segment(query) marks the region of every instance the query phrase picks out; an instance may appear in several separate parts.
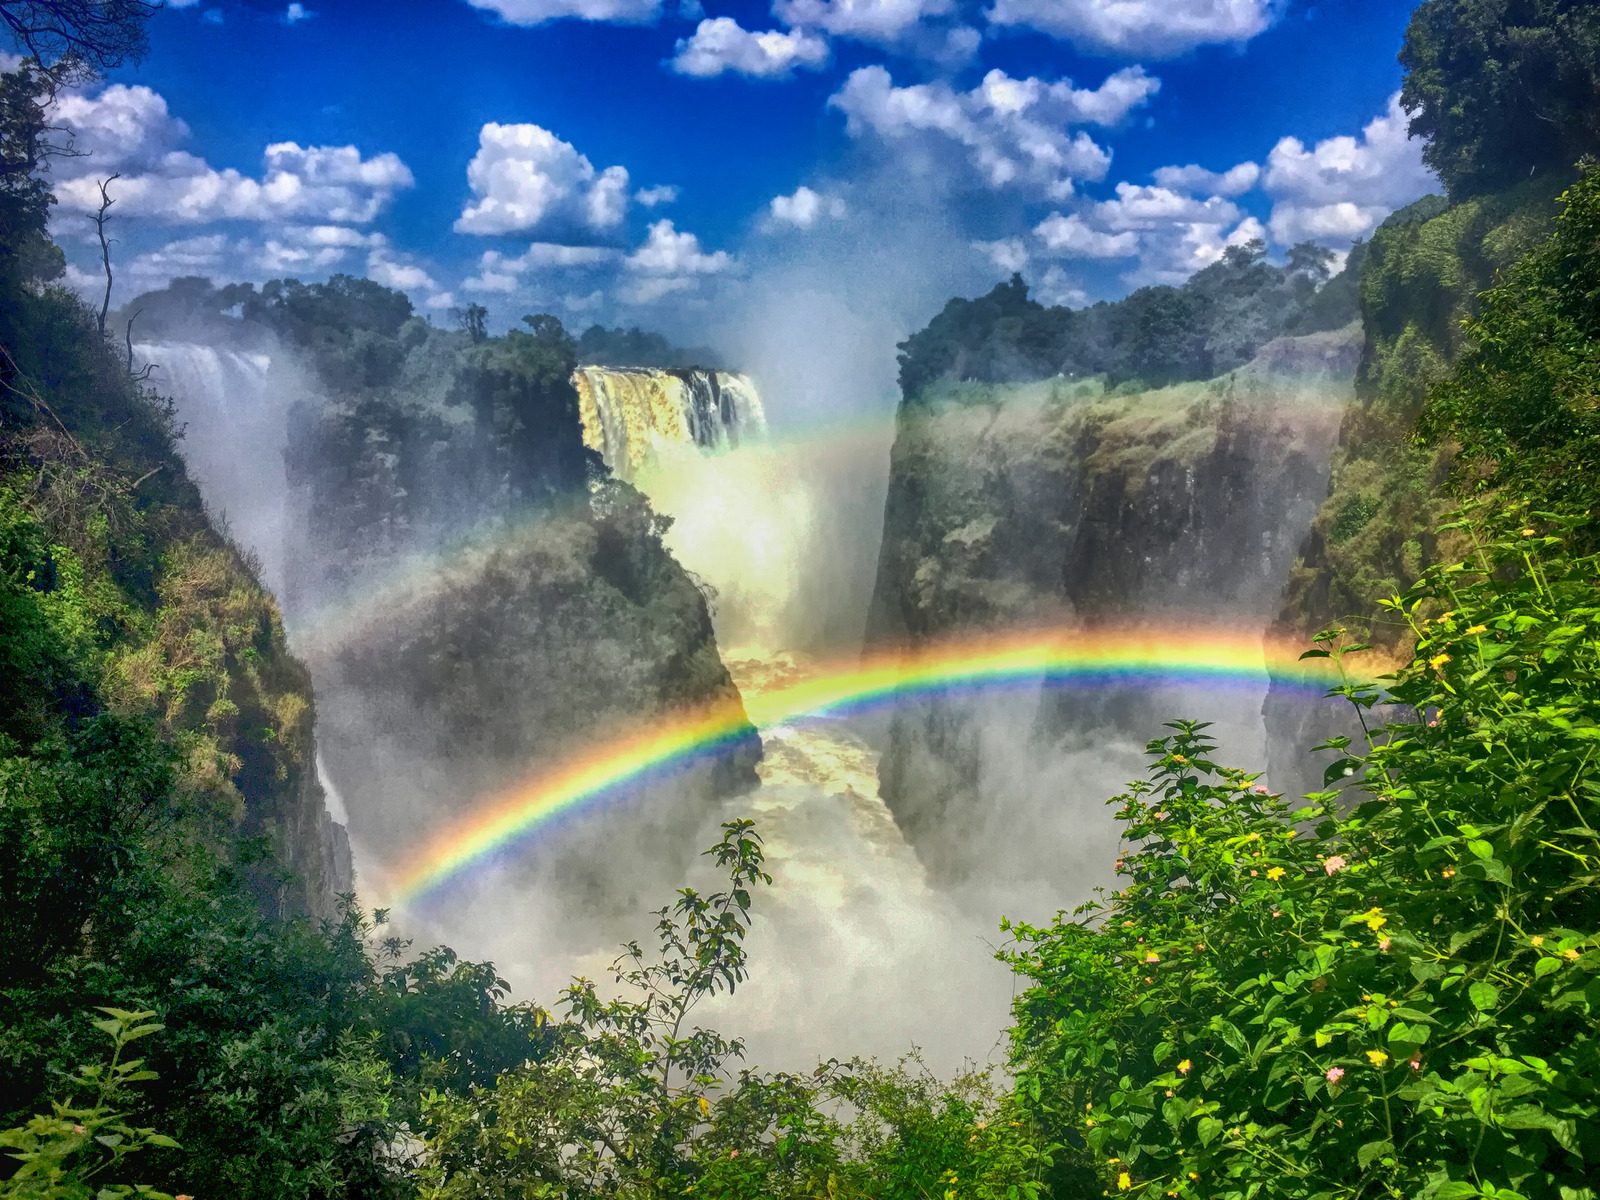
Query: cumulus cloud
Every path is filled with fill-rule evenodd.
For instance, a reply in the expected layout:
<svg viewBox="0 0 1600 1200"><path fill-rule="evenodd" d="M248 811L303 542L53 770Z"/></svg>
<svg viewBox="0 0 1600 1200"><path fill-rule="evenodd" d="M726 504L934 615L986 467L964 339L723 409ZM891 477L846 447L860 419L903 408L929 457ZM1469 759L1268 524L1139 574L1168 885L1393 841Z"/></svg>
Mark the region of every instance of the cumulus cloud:
<svg viewBox="0 0 1600 1200"><path fill-rule="evenodd" d="M790 195L773 197L769 205L769 225L776 227L787 226L800 229L810 229L823 219L839 220L846 216L848 209L843 199L837 196L827 196L803 185Z"/></svg>
<svg viewBox="0 0 1600 1200"><path fill-rule="evenodd" d="M313 11L307 9L301 2L289 3L284 13L283 19L285 23L291 26L304 21L316 15Z"/></svg>
<svg viewBox="0 0 1600 1200"><path fill-rule="evenodd" d="M648 304L671 294L691 290L701 278L731 272L736 266L735 260L725 251L705 252L694 233L677 230L671 220L663 218L650 226L645 242L623 260L630 277L619 293L625 301L636 304Z"/></svg>
<svg viewBox="0 0 1600 1200"><path fill-rule="evenodd" d="M932 138L962 147L969 162L991 187L1022 186L1060 199L1072 194L1074 179L1101 180L1109 167L1110 154L1081 129L1074 132L1070 125L1114 125L1156 92L1160 82L1137 67L1120 70L1095 89L1076 89L1069 80L1017 79L998 69L991 70L974 89L962 93L943 81L898 87L883 66L870 66L855 70L828 103L846 114L848 131L859 138L871 134L891 143L915 137Z"/></svg>
<svg viewBox="0 0 1600 1200"><path fill-rule="evenodd" d="M620 261L622 251L610 247L580 246L540 242L534 242L521 255L509 256L494 250L486 251L480 256L477 272L462 282L462 288L467 291L493 293L511 293L522 287L523 277L531 272L595 268Z"/></svg>
<svg viewBox="0 0 1600 1200"><path fill-rule="evenodd" d="M1030 260L1030 256L1024 240L1018 236L992 241L974 241L971 246L984 256L997 270L1007 275L1025 270Z"/></svg>
<svg viewBox="0 0 1600 1200"><path fill-rule="evenodd" d="M100 203L98 180L115 171L123 175L111 189L121 215L138 215L169 223L202 223L220 219L364 224L376 218L398 191L414 186L410 169L392 152L367 157L356 147L303 146L292 141L270 145L264 150L262 175L256 179L233 169L218 170L198 156L176 147L190 135L186 123L170 114L165 99L147 87L116 84L93 95L70 93L58 99L51 119L69 131L82 157L57 159L52 167L54 192L64 211L93 212Z"/></svg>
<svg viewBox="0 0 1600 1200"><path fill-rule="evenodd" d="M1052 265L1034 285L1033 290L1034 298L1040 303L1048 306L1081 307L1089 303L1089 294L1058 265Z"/></svg>
<svg viewBox="0 0 1600 1200"><path fill-rule="evenodd" d="M368 254L366 274L368 278L382 285L402 291L437 290L438 284L424 268L395 253L385 244L379 244Z"/></svg>
<svg viewBox="0 0 1600 1200"><path fill-rule="evenodd" d="M661 0L468 0L472 7L492 13L511 24L530 26L563 19L569 19L626 24L642 24L654 22L661 15Z"/></svg>
<svg viewBox="0 0 1600 1200"><path fill-rule="evenodd" d="M964 63L974 55L982 41L979 31L961 22L959 8L954 0L775 0L773 15L792 28L818 31L831 37L855 39L955 66Z"/></svg>
<svg viewBox="0 0 1600 1200"><path fill-rule="evenodd" d="M996 0L988 15L992 24L1033 29L1074 43L1082 49L1116 54L1168 56L1181 54L1204 44L1247 41L1267 29L1285 9L1287 0Z"/></svg>
<svg viewBox="0 0 1600 1200"><path fill-rule="evenodd" d="M1367 236L1387 214L1437 188L1437 181L1422 163L1420 142L1408 138L1409 119L1396 92L1390 99L1385 113L1368 123L1360 137L1340 136L1323 140L1309 148L1297 138L1285 137L1271 150L1263 182L1274 203L1269 223L1274 239L1285 245L1308 239L1337 248L1347 247L1355 238Z"/></svg>
<svg viewBox="0 0 1600 1200"><path fill-rule="evenodd" d="M799 29L784 31L747 31L731 17L701 20L692 36L678 41L670 66L676 73L699 78L708 78L731 72L754 78L785 78L798 68L816 69L825 64L829 55L828 43L821 37Z"/></svg>
<svg viewBox="0 0 1600 1200"><path fill-rule="evenodd" d="M1065 257L1099 259L1109 259L1132 256L1139 250L1138 234L1127 231L1114 233L1093 228L1080 215L1055 213L1047 217L1035 227L1034 233L1050 252Z"/></svg>
<svg viewBox="0 0 1600 1200"><path fill-rule="evenodd" d="M1169 188L1120 182L1113 199L1085 205L1076 212L1050 214L1033 229L1035 239L1045 253L1059 258L1089 260L1134 259L1122 279L1133 287L1156 283L1179 284L1197 271L1219 260L1227 248L1266 238L1264 226L1224 196L1192 196Z"/></svg>
<svg viewBox="0 0 1600 1200"><path fill-rule="evenodd" d="M494 234L535 230L579 240L612 231L621 224L628 204L628 170L616 165L599 170L573 146L539 125L488 123L480 129L479 149L468 166L467 177L473 196L453 226L459 233Z"/></svg>
<svg viewBox="0 0 1600 1200"><path fill-rule="evenodd" d="M638 190L634 194L634 200L642 206L652 208L657 206L676 202L680 194L680 189L674 185L658 185Z"/></svg>
<svg viewBox="0 0 1600 1200"><path fill-rule="evenodd" d="M1227 225L1239 220L1240 211L1230 200L1217 196L1201 198L1183 195L1161 186L1143 186L1123 182L1116 185L1116 198L1095 204L1093 212L1096 219L1111 230L1146 230L1177 224Z"/></svg>
<svg viewBox="0 0 1600 1200"><path fill-rule="evenodd" d="M1161 167L1153 174L1158 186L1172 190L1233 197L1252 190L1259 182L1261 170L1258 164L1248 161L1240 163L1224 172L1215 172L1194 164Z"/></svg>

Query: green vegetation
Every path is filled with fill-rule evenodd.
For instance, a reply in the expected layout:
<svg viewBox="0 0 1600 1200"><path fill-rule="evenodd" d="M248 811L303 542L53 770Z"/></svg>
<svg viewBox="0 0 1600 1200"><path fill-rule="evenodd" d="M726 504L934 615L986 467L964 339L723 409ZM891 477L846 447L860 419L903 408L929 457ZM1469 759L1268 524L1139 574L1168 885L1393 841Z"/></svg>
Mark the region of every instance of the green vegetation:
<svg viewBox="0 0 1600 1200"><path fill-rule="evenodd" d="M592 325L581 334L577 341L577 356L581 363L619 367L677 368L692 367L718 369L723 365L720 355L706 347L685 348L676 346L659 334L642 330L636 327L610 329L599 325Z"/></svg>
<svg viewBox="0 0 1600 1200"><path fill-rule="evenodd" d="M1011 1084L981 1075L938 1082L916 1064L827 1063L807 1077L745 1069L739 1044L693 1023L698 1003L747 979L744 939L765 873L757 832L736 820L709 854L728 882L709 896L688 887L656 915L656 950L624 946L613 995L578 979L556 1013L508 1001L499 973L439 948L418 953L289 863L309 751L310 688L248 563L210 524L176 454L170 411L142 387L57 276L38 179L43 95L58 77L30 67L0 81L0 195L0 914L0 1197L17 1200L208 1198L857 1197L1192 1197L1594 1200L1600 1126L1600 561L1594 550L1600 182L1588 171L1566 193L1553 235L1544 228L1568 139L1542 176L1503 193L1470 195L1521 126L1509 89L1552 80L1557 131L1592 121L1593 14L1577 4L1424 3L1407 59L1437 157L1462 203L1425 202L1380 230L1360 277L1369 340L1361 396L1320 533L1340 590L1329 603L1358 610L1379 591L1403 662L1379 693L1357 682L1338 689L1375 727L1364 745L1335 737L1324 790L1293 803L1217 762L1202 724L1182 721L1151 745L1152 773L1113 801L1128 836L1117 889L1046 924L1015 923L1004 957L1025 981L1012 1028ZM359 279L219 289L189 280L150 300L149 320L261 327L307 351L358 411L418 440L420 411L391 403L403 385L469 410L528 498L549 498L593 477L574 441L568 374L580 347L545 316L502 338L429 328L398 295ZM1040 308L1018 281L954 307L906 346L906 398L988 418L942 382L1078 373L1165 383L1216 370L1287 327L1284 296L1299 296L1301 325L1336 320L1311 264L1276 269L1246 250L1202 280L1093 317ZM617 591L650 591L654 559L629 557L649 516L625 490L600 485L597 542ZM39 35L62 79L137 51L139 4L26 6L114 18L107 41L70 54L71 24ZM1102 386L1061 382L1018 391L1051 405L1105 405ZM1484 493L1469 516L1432 530L1451 482ZM1363 647L1330 632L1313 652L1360 666ZM1244 332L1227 342L1209 317L1231 304ZM1130 405L1129 423L1187 420Z"/></svg>
<svg viewBox="0 0 1600 1200"><path fill-rule="evenodd" d="M1499 285L1481 294L1478 314L1464 326L1469 345L1451 372L1429 395L1423 414L1423 433L1432 440L1449 439L1459 447L1458 469L1477 486L1517 495L1542 505L1561 504L1592 512L1600 502L1600 252L1600 168L1590 165L1560 200L1562 209L1550 239L1505 272Z"/></svg>
<svg viewBox="0 0 1600 1200"><path fill-rule="evenodd" d="M1457 199L1495 190L1543 173L1564 174L1577 159L1600 151L1600 14L1588 0L1423 0L1412 16L1400 58L1407 74L1401 101L1413 115L1409 132L1426 140L1424 157Z"/></svg>
<svg viewBox="0 0 1600 1200"><path fill-rule="evenodd" d="M1018 1001L1013 1047L1027 1113L1073 1150L1057 1157L1056 1195L1102 1186L1140 1196L1591 1197L1600 1104L1594 1082L1600 1062L1600 913L1594 819L1600 807L1600 608L1593 583L1600 561L1563 552L1566 523L1513 510L1461 528L1477 543L1465 564L1434 568L1387 607L1412 630L1418 652L1384 687L1417 716L1391 722L1363 749L1336 738L1328 783L1352 781L1354 793L1316 792L1297 811L1242 772L1217 766L1203 725L1184 722L1152 745L1153 775L1113 801L1127 836L1119 890L1045 928L1019 925L1011 962L1034 982ZM1328 636L1317 653L1345 658L1363 649ZM1342 690L1365 711L1379 693L1356 685Z"/></svg>
<svg viewBox="0 0 1600 1200"><path fill-rule="evenodd" d="M1103 376L1108 387L1131 382L1138 389L1215 377L1246 363L1266 342L1287 333L1311 333L1339 328L1356 319L1353 290L1345 275L1329 281L1330 253L1308 243L1292 249L1283 267L1266 261L1264 244L1228 248L1223 257L1179 286L1141 287L1123 300L1080 310L1042 306L1031 299L1020 274L976 300L952 299L930 324L900 345L900 384L906 404L916 404L935 385L943 381L1026 382L1061 375L1072 377ZM1358 270L1363 255L1358 247L1346 274Z"/></svg>

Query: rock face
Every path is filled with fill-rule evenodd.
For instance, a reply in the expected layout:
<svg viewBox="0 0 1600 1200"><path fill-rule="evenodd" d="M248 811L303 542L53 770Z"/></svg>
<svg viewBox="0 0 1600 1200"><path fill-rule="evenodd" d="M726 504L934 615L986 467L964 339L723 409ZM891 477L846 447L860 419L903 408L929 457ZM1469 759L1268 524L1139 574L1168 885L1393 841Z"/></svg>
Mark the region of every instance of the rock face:
<svg viewBox="0 0 1600 1200"><path fill-rule="evenodd" d="M1427 392L1448 371L1462 347L1463 321L1475 311L1478 293L1548 233L1558 194L1571 176L1560 173L1542 174L1510 189L1453 203L1430 196L1394 213L1374 234L1361 272L1363 339L1354 402L1345 414L1333 454L1330 487L1303 539L1274 625L1280 636L1301 638L1329 626L1346 626L1377 648L1369 666L1407 657L1403 626L1374 622L1378 601L1407 587L1429 563L1449 559L1457 548L1435 534L1456 503L1446 483L1452 455L1449 446L1418 447L1414 437ZM1336 732L1359 739L1361 727L1344 701L1311 706L1274 688L1264 704L1272 778L1288 791L1321 787L1320 770L1302 751Z"/></svg>
<svg viewBox="0 0 1600 1200"><path fill-rule="evenodd" d="M291 625L316 674L325 762L348 811L352 836L376 872L406 855L483 798L527 785L552 766L671 713L713 703L740 703L719 655L705 597L659 541L663 525L637 491L591 459L579 481L550 487L515 442L499 435L496 413L465 386L427 396L304 405L291 422L288 450L292 542L289 564ZM717 796L754 785L761 745L752 727L732 750L607 809L602 819L564 825L560 848L533 852L516 869L591 903L631 908L661 887L654 871L621 875L610 863L645 859L673 878L693 855L695 831ZM574 427L524 436L578 439Z"/></svg>
<svg viewBox="0 0 1600 1200"><path fill-rule="evenodd" d="M1357 329L1272 342L1248 365L1211 382L1108 397L1095 384L1056 380L1014 387L959 385L902 408L892 459L882 552L869 627L870 641L912 644L978 630L1031 626L1226 624L1264 631L1276 611L1297 548L1327 490L1329 457L1360 352ZM947 877L963 874L968 809L978 802L979 782L1000 765L984 759L998 752L968 700L953 696L901 711L891 725L880 771L883 795L927 864ZM1062 742L1109 726L1142 743L1175 713L1125 694L1041 698L1005 715L1004 724L1029 727L1033 742Z"/></svg>

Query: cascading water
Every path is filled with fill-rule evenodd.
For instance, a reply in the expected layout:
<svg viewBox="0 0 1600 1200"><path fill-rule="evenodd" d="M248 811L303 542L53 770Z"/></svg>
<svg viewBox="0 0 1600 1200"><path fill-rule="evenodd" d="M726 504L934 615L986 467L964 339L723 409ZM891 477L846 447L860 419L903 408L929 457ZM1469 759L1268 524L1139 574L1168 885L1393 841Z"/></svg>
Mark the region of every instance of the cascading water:
<svg viewBox="0 0 1600 1200"><path fill-rule="evenodd" d="M734 373L696 369L658 369L582 366L574 373L585 444L599 452L614 472L624 479L633 480L645 464L665 450L688 445L710 452L724 451L766 436L766 419L759 393L748 377Z"/></svg>
<svg viewBox="0 0 1600 1200"><path fill-rule="evenodd" d="M905 1014L892 1005L862 1011L861 996L920 996L918 1030L931 1061L953 1069L964 1057L983 1054L1003 1020L1010 985L981 936L993 928L992 914L930 889L922 866L877 792L878 755L861 721L811 720L764 728L758 791L726 800L719 818L752 817L765 838L775 887L760 898L750 940L753 976L734 996L709 1005L720 1023L745 1037L760 1060L799 1068L840 1047L851 1053L893 1054L905 1051ZM865 588L840 587L836 568L853 533L876 534L882 493L860 491L888 456L889 428L852 428L809 439L770 440L761 394L749 376L728 373L580 368L576 375L586 442L673 521L663 540L681 563L709 586L721 653L748 704L819 669L813 654L859 648L859 623L820 618L818 610L852 608L857 622L865 615ZM924 966L935 954L962 984L928 997L923 986ZM589 974L603 974L607 958L579 964ZM813 1021L795 1022L796 1010L816 1015ZM949 940L953 928L973 936Z"/></svg>
<svg viewBox="0 0 1600 1200"><path fill-rule="evenodd" d="M178 448L211 513L236 542L257 555L265 584L280 598L285 595L284 525L286 485L283 458L287 410L302 384L298 374L266 352L181 343L141 343L134 346L136 358L152 367L150 383L175 401L183 432Z"/></svg>

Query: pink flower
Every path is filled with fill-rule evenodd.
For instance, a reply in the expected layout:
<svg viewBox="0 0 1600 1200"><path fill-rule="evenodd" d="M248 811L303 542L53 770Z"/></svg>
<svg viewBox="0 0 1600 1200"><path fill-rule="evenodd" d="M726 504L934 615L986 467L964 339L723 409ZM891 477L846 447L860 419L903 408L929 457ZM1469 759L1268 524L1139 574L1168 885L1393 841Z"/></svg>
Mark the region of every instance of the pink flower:
<svg viewBox="0 0 1600 1200"><path fill-rule="evenodd" d="M1347 866L1347 861L1343 856L1335 855L1326 859L1324 863L1324 869L1327 875L1332 876Z"/></svg>
<svg viewBox="0 0 1600 1200"><path fill-rule="evenodd" d="M1341 1068L1336 1066L1328 1069L1325 1073L1325 1078L1330 1085L1335 1085L1341 1080L1346 1072Z"/></svg>
<svg viewBox="0 0 1600 1200"><path fill-rule="evenodd" d="M1381 938L1378 944L1380 951L1386 952L1390 949L1391 941L1389 938Z"/></svg>
<svg viewBox="0 0 1600 1200"><path fill-rule="evenodd" d="M1153 820L1160 821L1167 819L1168 813L1164 811L1158 811L1153 814Z"/></svg>
<svg viewBox="0 0 1600 1200"><path fill-rule="evenodd" d="M1269 788L1264 785L1256 785L1254 789L1255 793L1259 795L1265 795L1269 794Z"/></svg>

